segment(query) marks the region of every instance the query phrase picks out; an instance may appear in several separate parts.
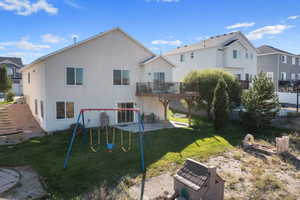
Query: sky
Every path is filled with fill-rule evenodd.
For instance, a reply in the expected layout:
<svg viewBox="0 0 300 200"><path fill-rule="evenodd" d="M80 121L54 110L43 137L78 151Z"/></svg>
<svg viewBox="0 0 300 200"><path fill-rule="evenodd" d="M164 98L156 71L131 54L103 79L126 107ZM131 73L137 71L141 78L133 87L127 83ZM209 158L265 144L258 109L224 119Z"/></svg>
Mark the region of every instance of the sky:
<svg viewBox="0 0 300 200"><path fill-rule="evenodd" d="M28 64L39 57L69 45L73 43L74 36L79 41L115 27L120 27L155 53L159 54L180 46L195 43L212 36L241 30L255 46L270 45L300 55L300 0L177 0L0 0L0 25L1 29L0 38L0 56L10 56L21 57L24 63Z"/></svg>

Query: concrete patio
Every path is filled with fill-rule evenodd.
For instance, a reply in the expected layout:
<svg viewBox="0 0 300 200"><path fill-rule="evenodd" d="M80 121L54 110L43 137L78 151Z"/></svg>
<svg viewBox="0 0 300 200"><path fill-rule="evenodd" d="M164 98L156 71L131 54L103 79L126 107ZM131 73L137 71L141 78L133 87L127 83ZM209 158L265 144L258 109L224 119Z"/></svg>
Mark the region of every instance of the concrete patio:
<svg viewBox="0 0 300 200"><path fill-rule="evenodd" d="M145 123L144 126L144 132L149 132L163 129L178 128L188 127L188 124L175 122L171 121L159 121L161 122L151 123ZM133 133L139 132L139 129L138 124L134 123L135 124L130 124L114 126L117 128L126 131L131 132L135 132Z"/></svg>

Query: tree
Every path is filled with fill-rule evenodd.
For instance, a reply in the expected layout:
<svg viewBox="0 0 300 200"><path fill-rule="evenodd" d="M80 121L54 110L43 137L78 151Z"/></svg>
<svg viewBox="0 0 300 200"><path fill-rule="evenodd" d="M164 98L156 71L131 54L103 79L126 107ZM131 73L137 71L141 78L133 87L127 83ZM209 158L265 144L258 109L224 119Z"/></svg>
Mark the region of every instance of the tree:
<svg viewBox="0 0 300 200"><path fill-rule="evenodd" d="M12 83L10 79L7 74L7 69L6 65L0 65L0 92L5 93L11 89L12 87Z"/></svg>
<svg viewBox="0 0 300 200"><path fill-rule="evenodd" d="M223 79L219 79L218 83L214 91L213 105L214 113L214 124L216 131L223 131L227 120L228 120L229 116L229 98L227 90L227 86L225 80Z"/></svg>
<svg viewBox="0 0 300 200"><path fill-rule="evenodd" d="M276 115L280 108L278 97L274 90L274 86L272 82L266 75L266 74L261 72L255 77L253 81L253 85L248 92L244 93L242 97L242 102L245 108L245 112L241 114L242 121L245 127L250 131L258 131L259 129L270 125L271 120L275 118Z"/></svg>
<svg viewBox="0 0 300 200"><path fill-rule="evenodd" d="M229 98L229 103L232 108L235 105L240 105L241 99L241 89L239 81L237 80L235 76L229 73L219 69L208 69L204 70L195 70L186 75L183 81L187 90L199 92L200 96L195 103L199 109L205 109L209 117L211 117L211 111L213 107L212 103L214 96L214 92L219 80L222 79L224 80L227 86L227 91Z"/></svg>

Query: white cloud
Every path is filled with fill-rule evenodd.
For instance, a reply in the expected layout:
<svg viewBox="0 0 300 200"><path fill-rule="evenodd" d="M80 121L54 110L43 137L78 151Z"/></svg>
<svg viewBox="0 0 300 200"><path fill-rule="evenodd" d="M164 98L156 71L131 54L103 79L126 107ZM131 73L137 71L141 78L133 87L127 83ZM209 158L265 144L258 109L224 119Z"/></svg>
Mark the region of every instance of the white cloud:
<svg viewBox="0 0 300 200"><path fill-rule="evenodd" d="M45 34L41 36L42 41L46 43L51 43L53 44L58 43L64 41L64 39L58 36L51 34Z"/></svg>
<svg viewBox="0 0 300 200"><path fill-rule="evenodd" d="M64 3L74 8L80 9L83 8L83 7L73 0L64 0Z"/></svg>
<svg viewBox="0 0 300 200"><path fill-rule="evenodd" d="M0 50L5 50L6 48L4 46L0 46Z"/></svg>
<svg viewBox="0 0 300 200"><path fill-rule="evenodd" d="M0 8L1 8L8 11L14 11L16 14L26 16L36 13L40 11L44 11L49 14L51 14L53 15L58 13L58 8L55 7L51 4L46 1L48 0L38 0L35 2L29 1L31 0L0 0Z"/></svg>
<svg viewBox="0 0 300 200"><path fill-rule="evenodd" d="M255 23L253 22L247 23L249 22L246 22L242 23L238 23L228 26L226 26L226 29L231 29L240 28L244 28L251 27L255 25Z"/></svg>
<svg viewBox="0 0 300 200"><path fill-rule="evenodd" d="M274 35L279 34L286 30L287 29L294 27L290 25L275 25L273 26L265 26L263 27L250 32L247 36L249 40L255 40L260 39L264 37L264 35Z"/></svg>
<svg viewBox="0 0 300 200"><path fill-rule="evenodd" d="M48 45L46 45L34 44L28 41L29 38L28 37L24 37L19 40L20 41L16 41L4 42L0 43L0 46L5 47L14 47L21 50L27 50L38 51L43 49L47 49L51 47Z"/></svg>
<svg viewBox="0 0 300 200"><path fill-rule="evenodd" d="M171 45L178 46L182 44L182 41L178 40L169 40L171 41L165 40L155 40L151 42L153 43L151 44L158 45Z"/></svg>
<svg viewBox="0 0 300 200"><path fill-rule="evenodd" d="M296 15L294 16L290 16L286 19L293 20L298 19L300 16L300 15Z"/></svg>

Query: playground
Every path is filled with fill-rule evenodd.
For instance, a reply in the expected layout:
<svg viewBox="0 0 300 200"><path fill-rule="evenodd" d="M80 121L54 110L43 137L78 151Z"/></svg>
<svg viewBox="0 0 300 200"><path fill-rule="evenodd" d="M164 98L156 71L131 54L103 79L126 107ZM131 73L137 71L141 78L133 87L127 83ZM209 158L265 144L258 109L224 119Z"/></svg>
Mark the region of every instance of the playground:
<svg viewBox="0 0 300 200"><path fill-rule="evenodd" d="M129 187L135 184L141 183L143 179L143 174L141 168L141 157L140 150L139 133L132 133L130 140L127 132L124 132L123 139L123 145L129 151L124 151L121 147L121 132L116 130L115 137L114 147L110 152L107 148L106 141L112 141L112 135L106 140L105 132L101 133L101 146L97 147L96 152L91 149L90 140L84 141L84 135L79 135L74 142L70 158L66 170L63 164L65 160L67 148L70 143L71 131L59 132L45 137L32 139L23 143L12 146L0 146L0 166L11 167L28 165L38 172L47 187L46 189L52 197L69 199L82 196L98 188L106 187L109 193L122 185ZM211 156L220 154L231 149L240 143L243 137L242 133L242 129L238 123L231 122L228 126L223 136L217 136L215 134L212 122L204 118L193 117L193 128L178 128L158 130L144 133L144 148L145 168L147 169L146 178L153 177L164 173L168 171L173 172L178 169L187 158L193 158L199 160L206 160ZM97 129L93 129L94 137L93 144L97 144L98 140L97 135ZM275 129L268 132L272 133L279 132ZM182 122L186 119L177 119Z"/></svg>

